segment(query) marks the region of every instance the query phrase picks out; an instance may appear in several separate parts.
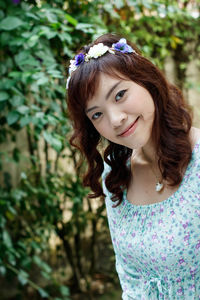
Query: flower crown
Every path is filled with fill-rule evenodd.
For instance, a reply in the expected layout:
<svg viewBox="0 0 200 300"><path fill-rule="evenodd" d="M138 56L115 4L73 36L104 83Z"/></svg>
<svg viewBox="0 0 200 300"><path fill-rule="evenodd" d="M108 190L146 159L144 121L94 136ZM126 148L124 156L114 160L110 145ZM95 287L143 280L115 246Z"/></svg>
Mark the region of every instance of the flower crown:
<svg viewBox="0 0 200 300"><path fill-rule="evenodd" d="M102 43L99 43L95 45L90 48L87 54L80 53L77 55L76 55L74 60L70 60L69 72L69 76L67 80L66 88L68 89L70 78L71 80L71 73L75 71L82 63L87 62L91 59L93 58L97 58L104 55L107 51L108 52L112 54L115 54L115 51L118 51L122 53L135 53L137 54L135 50L130 46L127 43L126 39L122 38L116 43L112 44L112 47L110 48Z"/></svg>

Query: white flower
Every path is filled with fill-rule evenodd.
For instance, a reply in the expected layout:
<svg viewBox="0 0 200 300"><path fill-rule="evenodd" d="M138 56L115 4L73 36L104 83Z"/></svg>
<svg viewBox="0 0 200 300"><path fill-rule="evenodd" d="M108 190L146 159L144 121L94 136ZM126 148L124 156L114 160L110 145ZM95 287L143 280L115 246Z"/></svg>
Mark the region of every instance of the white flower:
<svg viewBox="0 0 200 300"><path fill-rule="evenodd" d="M121 38L118 43L122 43L127 44L127 42L125 38Z"/></svg>
<svg viewBox="0 0 200 300"><path fill-rule="evenodd" d="M102 44L104 43L100 43L96 45L95 45L92 47L90 49L86 57L86 61L87 61L91 58L97 58L103 55L108 51L109 51L109 47L104 45Z"/></svg>
<svg viewBox="0 0 200 300"><path fill-rule="evenodd" d="M69 73L71 76L71 73L77 69L77 66L75 65L76 61L74 60L70 60Z"/></svg>

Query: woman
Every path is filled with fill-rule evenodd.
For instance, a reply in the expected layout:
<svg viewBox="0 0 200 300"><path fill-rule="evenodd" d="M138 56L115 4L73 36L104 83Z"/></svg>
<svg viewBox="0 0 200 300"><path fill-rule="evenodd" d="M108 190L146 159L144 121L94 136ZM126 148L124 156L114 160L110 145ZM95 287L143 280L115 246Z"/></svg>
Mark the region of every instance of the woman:
<svg viewBox="0 0 200 300"><path fill-rule="evenodd" d="M87 159L88 165L88 170L84 177L83 182L84 186L90 186L94 193L93 197L105 195L106 206L111 235L116 257L116 267L123 291L122 296L123 300L136 299L152 300L157 299L200 299L200 130L191 126L191 116L180 91L174 86L168 83L160 71L149 61L141 55L133 45L115 35L108 34L100 37L92 44L86 47L71 61L68 82L68 109L75 129L70 142L77 147ZM104 137L108 144L104 152L104 163L98 147ZM100 182L101 175L103 179L103 191Z"/></svg>

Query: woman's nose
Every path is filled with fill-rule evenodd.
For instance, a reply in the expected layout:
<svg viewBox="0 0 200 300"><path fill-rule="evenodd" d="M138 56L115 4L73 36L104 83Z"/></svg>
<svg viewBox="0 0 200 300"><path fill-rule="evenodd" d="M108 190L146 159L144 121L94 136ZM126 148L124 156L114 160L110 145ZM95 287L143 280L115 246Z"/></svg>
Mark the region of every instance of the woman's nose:
<svg viewBox="0 0 200 300"><path fill-rule="evenodd" d="M121 126L126 119L127 117L126 113L125 113L121 111L115 111L117 110L113 111L110 114L110 122L113 128L116 128Z"/></svg>

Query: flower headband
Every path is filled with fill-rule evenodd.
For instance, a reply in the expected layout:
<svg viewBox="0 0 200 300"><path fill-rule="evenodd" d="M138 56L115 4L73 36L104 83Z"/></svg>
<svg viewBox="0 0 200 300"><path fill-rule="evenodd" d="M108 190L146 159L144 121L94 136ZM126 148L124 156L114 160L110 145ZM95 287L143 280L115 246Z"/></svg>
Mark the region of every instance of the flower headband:
<svg viewBox="0 0 200 300"><path fill-rule="evenodd" d="M88 52L87 54L79 53L81 54L76 55L74 60L70 60L69 72L69 76L67 80L66 89L68 89L70 78L71 80L71 73L75 71L82 63L87 62L92 58L97 58L104 55L107 52L114 54L116 53L113 51L118 51L122 53L133 53L137 54L135 50L130 46L127 43L126 39L122 38L116 43L112 44L112 47L110 48L102 43L97 44L91 47Z"/></svg>

